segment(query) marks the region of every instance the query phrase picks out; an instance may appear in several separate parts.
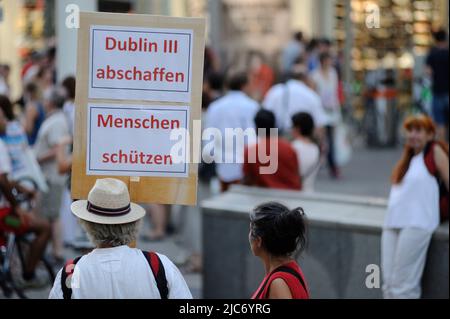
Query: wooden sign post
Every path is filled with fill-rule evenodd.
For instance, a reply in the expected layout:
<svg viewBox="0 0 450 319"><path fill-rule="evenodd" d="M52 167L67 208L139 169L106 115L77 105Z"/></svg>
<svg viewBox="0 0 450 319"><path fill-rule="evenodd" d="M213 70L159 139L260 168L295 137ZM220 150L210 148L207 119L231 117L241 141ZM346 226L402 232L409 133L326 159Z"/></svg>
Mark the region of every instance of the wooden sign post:
<svg viewBox="0 0 450 319"><path fill-rule="evenodd" d="M193 121L201 121L201 102L205 37L205 20L201 18L180 18L144 15L81 12L80 17L80 28L78 32L78 43L75 128L72 173L72 199L85 199L97 178L113 177L121 179L128 184L132 201L144 203L195 205L197 194L198 165L190 158L194 149L199 149L201 139L193 137Z"/></svg>

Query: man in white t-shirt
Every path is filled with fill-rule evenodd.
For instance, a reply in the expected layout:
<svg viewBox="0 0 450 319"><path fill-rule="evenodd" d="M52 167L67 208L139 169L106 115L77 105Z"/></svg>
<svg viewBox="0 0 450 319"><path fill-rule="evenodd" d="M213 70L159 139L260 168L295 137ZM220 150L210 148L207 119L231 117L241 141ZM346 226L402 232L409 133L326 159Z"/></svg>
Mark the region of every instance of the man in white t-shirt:
<svg viewBox="0 0 450 319"><path fill-rule="evenodd" d="M47 222L36 217L29 213L22 210L16 200L13 194L13 189L16 188L19 192L31 195L29 191L12 182L9 177L12 171L12 165L8 150L4 142L0 138L0 237L4 231L14 233L17 235L22 235L30 232L36 235L32 243L28 254L25 260L25 266L23 270L22 277L18 279L18 283L22 288L31 287L41 287L46 284L45 278L40 278L35 275L35 269L45 250L50 234L50 227ZM0 136L6 133L7 120L4 113L0 107Z"/></svg>
<svg viewBox="0 0 450 319"><path fill-rule="evenodd" d="M321 135L322 128L328 124L328 118L322 106L320 96L313 90L305 84L307 77L307 67L302 63L298 63L293 68L291 72L291 79L285 84L279 84L274 86L267 94L263 104L264 108L271 111L275 114L277 126L282 132L288 132L292 127L292 116L297 113L302 112L308 113L312 116L319 135Z"/></svg>
<svg viewBox="0 0 450 319"><path fill-rule="evenodd" d="M140 206L130 202L130 197L126 184L119 180L110 178L97 180L90 192L87 200L78 200L71 205L72 212L79 220L96 249L64 267L58 273L49 297L51 299L193 299L184 279L177 267L165 256L161 254L152 254L159 262L159 273L155 275L154 269L145 252L135 248L140 221L145 215L145 210ZM63 280L68 286L61 286Z"/></svg>
<svg viewBox="0 0 450 319"><path fill-rule="evenodd" d="M216 137L214 140L215 149L214 154L222 153L222 163L216 163L216 170L222 186L222 191L226 191L231 184L239 183L243 178L243 172L244 146L256 141L254 118L259 109L258 103L247 95L249 87L248 76L244 73L238 73L231 75L228 81L228 87L229 91L226 95L212 103L207 109L205 129L211 128L220 130L221 138ZM244 145L235 145L235 143L229 148L231 138L226 139L226 132L232 130L241 129L244 131L248 129L252 130L253 135L248 135L248 139L244 141ZM226 159L232 159L235 160L231 163Z"/></svg>

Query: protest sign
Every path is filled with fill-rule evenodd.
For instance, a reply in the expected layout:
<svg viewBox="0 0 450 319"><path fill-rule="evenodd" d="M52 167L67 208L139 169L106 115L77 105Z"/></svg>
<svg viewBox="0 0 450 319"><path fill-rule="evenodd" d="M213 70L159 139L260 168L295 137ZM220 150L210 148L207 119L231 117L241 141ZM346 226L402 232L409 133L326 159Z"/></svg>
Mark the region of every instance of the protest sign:
<svg viewBox="0 0 450 319"><path fill-rule="evenodd" d="M195 205L197 189L197 166L188 155L199 149L200 139L193 139L193 122L201 119L201 102L205 30L205 20L201 18L179 18L159 16L128 14L94 13L81 12L78 42L75 130L72 172L72 199L85 199L97 178L111 177L118 178L127 183L133 201L147 203Z"/></svg>

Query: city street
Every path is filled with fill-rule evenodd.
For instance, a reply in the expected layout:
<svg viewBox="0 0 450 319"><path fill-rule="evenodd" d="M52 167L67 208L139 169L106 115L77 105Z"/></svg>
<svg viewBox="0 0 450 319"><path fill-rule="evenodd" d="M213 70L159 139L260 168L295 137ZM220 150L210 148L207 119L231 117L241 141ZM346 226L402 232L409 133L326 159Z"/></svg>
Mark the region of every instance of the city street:
<svg viewBox="0 0 450 319"><path fill-rule="evenodd" d="M361 141L357 141L352 158L349 164L342 169L342 178L338 180L331 180L326 169L322 168L319 174L317 182L317 191L324 193L331 193L363 196L388 197L390 184L389 181L392 168L395 164L401 154L401 148L371 149L366 148ZM182 240L175 235L163 241L152 243L140 241L138 245L141 249L156 251L166 255L179 266L190 288L194 298L202 298L202 278L201 274L187 272L183 267L189 257L190 252L183 247ZM37 291L31 291L27 294L32 298L47 298L49 292L49 288ZM71 250L66 250L66 258L72 258L78 253ZM192 234L192 236L200 236L200 234Z"/></svg>
<svg viewBox="0 0 450 319"><path fill-rule="evenodd" d="M68 284L75 288L72 299L197 299L178 309L181 315L202 315L190 305L216 299L251 300L298 299L448 299L449 103L449 1L443 0L0 0L0 299L48 299L52 288L52 268L55 274L72 265L73 259L83 257L73 276L62 276L65 297ZM10 286L31 287L12 296ZM254 312L232 308L229 316ZM160 265L152 252L160 254Z"/></svg>

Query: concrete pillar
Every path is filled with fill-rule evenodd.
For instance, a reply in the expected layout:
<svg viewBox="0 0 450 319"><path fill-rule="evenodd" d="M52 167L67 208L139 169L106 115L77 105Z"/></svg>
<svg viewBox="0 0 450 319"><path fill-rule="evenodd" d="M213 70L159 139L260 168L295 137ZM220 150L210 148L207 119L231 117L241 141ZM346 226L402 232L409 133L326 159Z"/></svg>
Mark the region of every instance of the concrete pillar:
<svg viewBox="0 0 450 319"><path fill-rule="evenodd" d="M154 1L152 0L137 0L135 4L136 5L135 9L136 13L141 14L152 14L154 5L153 4Z"/></svg>
<svg viewBox="0 0 450 319"><path fill-rule="evenodd" d="M208 0L208 9L209 21L214 23L208 23L209 29L207 42L216 53L220 54L222 51L222 33L223 21L222 0Z"/></svg>
<svg viewBox="0 0 450 319"><path fill-rule="evenodd" d="M351 113L351 100L353 96L352 94L351 85L353 81L353 74L351 66L352 59L351 58L351 53L353 45L354 37L353 27L353 23L351 19L351 0L346 0L345 3L346 18L345 19L345 33L346 35L344 47L344 62L343 64L344 68L343 72L344 86L344 91L346 104L345 106Z"/></svg>
<svg viewBox="0 0 450 319"><path fill-rule="evenodd" d="M134 3L136 3L136 13L145 14L166 15L170 15L171 7L171 1L167 0L138 0Z"/></svg>
<svg viewBox="0 0 450 319"><path fill-rule="evenodd" d="M56 17L56 34L58 47L57 48L57 68L58 72L57 77L59 82L67 76L76 74L77 48L77 33L78 29L74 28L68 28L66 25L66 18L71 13L66 13L66 7L71 4L77 5L81 11L97 11L97 1L87 0L58 0L56 3L55 13Z"/></svg>
<svg viewBox="0 0 450 319"><path fill-rule="evenodd" d="M316 31L318 36L323 37L332 38L334 37L335 17L335 1L331 0L316 0L313 5L314 27Z"/></svg>
<svg viewBox="0 0 450 319"><path fill-rule="evenodd" d="M9 83L11 87L11 98L14 99L18 98L21 92L21 77L20 79L21 62L18 50L19 46L20 37L17 37L20 33L18 25L18 20L21 13L20 13L23 2L18 0L7 0L5 1L0 1L0 6L2 10L2 20L0 20L0 63L7 64L10 66L11 70L9 79Z"/></svg>
<svg viewBox="0 0 450 319"><path fill-rule="evenodd" d="M186 15L186 7L187 1L185 0L170 0L170 15L178 17L185 17Z"/></svg>

